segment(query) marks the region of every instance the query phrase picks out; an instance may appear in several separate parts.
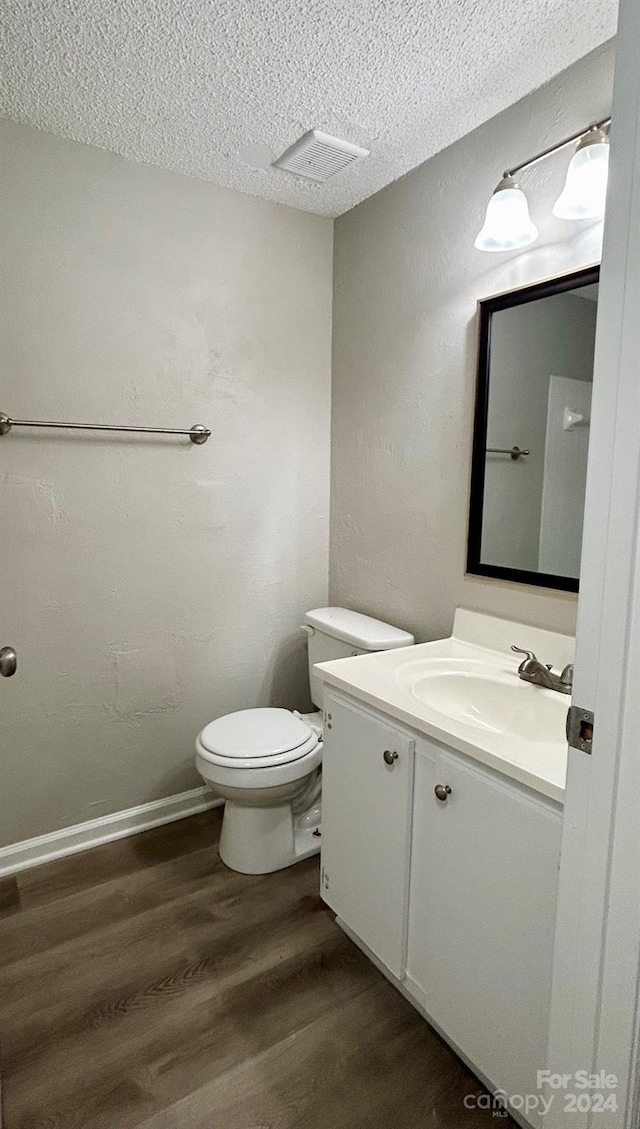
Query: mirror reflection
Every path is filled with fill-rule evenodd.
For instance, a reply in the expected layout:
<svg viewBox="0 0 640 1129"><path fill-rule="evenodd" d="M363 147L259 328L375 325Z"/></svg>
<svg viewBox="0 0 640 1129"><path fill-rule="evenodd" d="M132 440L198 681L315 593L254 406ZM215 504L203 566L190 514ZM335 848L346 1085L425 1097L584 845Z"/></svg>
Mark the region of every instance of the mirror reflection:
<svg viewBox="0 0 640 1129"><path fill-rule="evenodd" d="M577 591L582 534L589 433L599 272L596 268L481 302L480 345L469 543L468 571Z"/></svg>

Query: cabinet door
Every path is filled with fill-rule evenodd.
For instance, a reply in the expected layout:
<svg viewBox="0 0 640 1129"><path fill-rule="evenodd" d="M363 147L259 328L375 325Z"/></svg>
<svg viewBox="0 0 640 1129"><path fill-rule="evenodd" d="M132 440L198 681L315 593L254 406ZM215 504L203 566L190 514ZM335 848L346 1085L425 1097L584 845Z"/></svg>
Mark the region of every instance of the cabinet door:
<svg viewBox="0 0 640 1129"><path fill-rule="evenodd" d="M410 792L413 764L413 739L404 732L373 713L328 694L326 699L323 759L322 840L322 896L341 918L395 976L403 972L408 879L410 820Z"/></svg>
<svg viewBox="0 0 640 1129"><path fill-rule="evenodd" d="M416 762L407 964L407 976L419 987L424 1009L490 1082L510 1094L536 1094L536 1070L545 1068L561 829L560 809L454 754L442 753L436 759L436 783L452 788L445 803L435 798L433 762L417 753Z"/></svg>

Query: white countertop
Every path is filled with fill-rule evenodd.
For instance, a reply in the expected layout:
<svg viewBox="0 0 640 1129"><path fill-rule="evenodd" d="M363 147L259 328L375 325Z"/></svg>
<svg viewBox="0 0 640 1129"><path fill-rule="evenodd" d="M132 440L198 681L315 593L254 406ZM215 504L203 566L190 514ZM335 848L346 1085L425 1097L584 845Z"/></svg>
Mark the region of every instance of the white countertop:
<svg viewBox="0 0 640 1129"><path fill-rule="evenodd" d="M422 733L561 803L564 799L567 759L567 746L562 726L562 719L571 702L570 696L519 681L519 691L527 713L532 719L532 739L493 728L482 729L439 712L427 701L418 701L399 684L398 671L419 659L470 660L495 672L506 681L517 677L517 669L522 657L510 652L511 643L534 650L542 663L550 662L559 668L572 661L574 641L571 637L460 609L458 609L452 637L414 646L318 664L314 669L327 685L337 688ZM544 705L558 711L558 737L548 741L535 738L535 712ZM551 695L554 701L542 702Z"/></svg>

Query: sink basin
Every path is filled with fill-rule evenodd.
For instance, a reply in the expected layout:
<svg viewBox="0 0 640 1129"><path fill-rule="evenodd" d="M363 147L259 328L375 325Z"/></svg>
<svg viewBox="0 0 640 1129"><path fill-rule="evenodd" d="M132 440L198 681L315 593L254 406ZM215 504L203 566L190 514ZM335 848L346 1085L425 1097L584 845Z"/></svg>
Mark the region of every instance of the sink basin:
<svg viewBox="0 0 640 1129"><path fill-rule="evenodd" d="M424 659L405 663L395 671L394 679L397 690L419 704L430 713L478 731L509 736L530 742L549 744L563 743L566 713L570 702L569 697L554 691L531 685L518 678L516 670L476 660L436 659Z"/></svg>
<svg viewBox="0 0 640 1129"><path fill-rule="evenodd" d="M458 608L451 637L409 647L323 662L315 668L328 688L346 694L434 741L434 755L440 747L450 748L560 803L564 801L568 750L564 726L571 696L527 683L518 677L519 658L509 650L514 641L530 646L561 669L573 659L573 642L570 637Z"/></svg>

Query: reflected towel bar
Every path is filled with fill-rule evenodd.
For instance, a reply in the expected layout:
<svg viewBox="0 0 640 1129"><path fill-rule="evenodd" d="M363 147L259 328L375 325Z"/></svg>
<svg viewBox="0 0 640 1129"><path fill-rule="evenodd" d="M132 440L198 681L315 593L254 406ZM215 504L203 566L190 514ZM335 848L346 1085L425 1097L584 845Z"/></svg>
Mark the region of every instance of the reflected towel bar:
<svg viewBox="0 0 640 1129"><path fill-rule="evenodd" d="M501 448L486 448L486 453L504 454L509 455L513 461L517 461L521 457L530 455L531 453L530 449L520 449L517 445L509 449Z"/></svg>
<svg viewBox="0 0 640 1129"><path fill-rule="evenodd" d="M188 435L192 443L199 445L204 444L211 435L211 431L203 425L199 424L194 425L189 429L181 429L85 424L69 422L50 422L12 419L4 413L0 413L0 436L7 434L14 427L56 428L80 430L175 435Z"/></svg>

